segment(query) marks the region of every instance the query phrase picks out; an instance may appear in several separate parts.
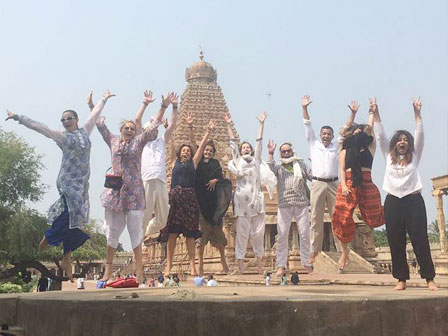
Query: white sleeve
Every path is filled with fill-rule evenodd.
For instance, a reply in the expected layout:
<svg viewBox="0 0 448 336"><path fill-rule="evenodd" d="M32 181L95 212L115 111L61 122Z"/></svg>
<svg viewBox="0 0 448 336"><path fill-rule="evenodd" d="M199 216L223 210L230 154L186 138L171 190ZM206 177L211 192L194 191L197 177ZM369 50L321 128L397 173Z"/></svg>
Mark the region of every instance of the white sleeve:
<svg viewBox="0 0 448 336"><path fill-rule="evenodd" d="M53 130L44 124L33 120L23 115L22 114L19 118L19 123L31 129L36 131L41 134L49 138L54 140L60 148L62 145L63 133L60 131Z"/></svg>
<svg viewBox="0 0 448 336"><path fill-rule="evenodd" d="M378 141L384 157L387 158L388 154L389 154L388 141L384 128L383 124L375 122L376 130L375 134Z"/></svg>

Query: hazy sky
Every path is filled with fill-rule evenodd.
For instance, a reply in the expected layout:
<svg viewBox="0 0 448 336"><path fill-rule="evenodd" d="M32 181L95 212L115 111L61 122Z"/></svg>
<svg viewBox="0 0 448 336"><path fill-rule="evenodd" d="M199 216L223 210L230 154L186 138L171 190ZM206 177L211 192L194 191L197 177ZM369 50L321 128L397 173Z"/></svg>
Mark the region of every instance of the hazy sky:
<svg viewBox="0 0 448 336"><path fill-rule="evenodd" d="M63 110L75 109L83 122L90 113L85 102L89 90L93 89L95 99L99 99L107 87L118 96L109 101L103 113L111 130L117 132L121 118L132 118L141 103L143 90L152 89L158 99L148 110L147 116L156 112L162 93L172 89L181 94L186 86L184 69L197 60L201 45L206 59L218 70L218 82L221 87L241 138L254 140L258 126L255 116L265 109L268 113L264 139L273 139L277 142L292 141L299 156L308 157L300 106L300 96L309 93L314 101L309 109L315 130L325 123L339 129L349 115L348 103L355 98L361 103L358 121L367 121L368 97L377 96L379 108L388 134L403 128L413 131L414 127L411 98L420 95L423 101L423 116L426 138L424 154L420 166L429 221L436 220L436 209L431 193L431 177L448 174L447 102L448 54L448 2L444 0L424 1L305 1L150 1L4 1L0 2L0 31L3 48L0 57L0 106L40 121L55 129L62 129L59 120ZM45 155L42 180L51 187L41 202L31 205L44 213L58 197L55 180L60 166L61 152L54 142L14 122L0 123L3 130L14 131L36 147L37 152ZM103 211L99 199L104 181L104 172L110 165L109 150L96 129L92 135L90 194L92 217L103 219ZM384 160L378 148L373 167L373 180L381 187L384 173ZM127 249L131 247L126 231L121 238ZM445 196L444 212L448 215L448 200Z"/></svg>

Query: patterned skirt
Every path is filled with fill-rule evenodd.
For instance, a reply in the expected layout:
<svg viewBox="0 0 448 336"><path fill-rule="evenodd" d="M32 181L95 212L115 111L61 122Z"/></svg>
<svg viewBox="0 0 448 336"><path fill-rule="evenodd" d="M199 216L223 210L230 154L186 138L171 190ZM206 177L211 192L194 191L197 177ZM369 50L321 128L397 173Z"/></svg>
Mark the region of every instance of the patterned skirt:
<svg viewBox="0 0 448 336"><path fill-rule="evenodd" d="M182 234L187 238L192 238L196 239L201 237L202 233L199 229L199 219L200 209L195 190L194 188L188 188L177 186L169 192L169 200L170 208L166 227L160 231L160 235L157 241L164 242L168 241L169 234Z"/></svg>
<svg viewBox="0 0 448 336"><path fill-rule="evenodd" d="M380 193L377 187L372 181L370 171L362 171L362 181L361 185L355 188L352 186L351 171L346 172L347 185L350 191L349 195L346 196L342 194L341 184L339 184L336 194L336 200L335 207L332 219L333 229L334 233L342 243L348 243L353 240L355 233L355 224L353 218L353 214L356 206L358 206L363 220L367 223L369 227L374 228L381 226L385 223L383 207L381 204L381 198Z"/></svg>

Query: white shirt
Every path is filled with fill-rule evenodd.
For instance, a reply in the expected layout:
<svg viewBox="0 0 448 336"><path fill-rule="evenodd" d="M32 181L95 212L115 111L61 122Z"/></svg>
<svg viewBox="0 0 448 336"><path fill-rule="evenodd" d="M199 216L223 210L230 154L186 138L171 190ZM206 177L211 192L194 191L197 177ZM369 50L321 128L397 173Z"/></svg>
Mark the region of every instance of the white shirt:
<svg viewBox="0 0 448 336"><path fill-rule="evenodd" d="M383 185L383 190L392 195L401 198L422 189L422 185L418 169L419 164L423 150L424 144L423 122L417 122L414 137L414 150L411 162L406 166L398 164L392 164L389 149L389 140L388 140L382 123L375 123L376 127L376 135L386 161L386 167Z"/></svg>
<svg viewBox="0 0 448 336"><path fill-rule="evenodd" d="M207 282L207 286L218 286L218 284L216 280L212 279Z"/></svg>
<svg viewBox="0 0 448 336"><path fill-rule="evenodd" d="M311 125L311 120L304 119L306 137L309 147L311 159L312 173L314 177L323 178L331 178L338 177L339 151L338 144L334 139L326 148L320 140L316 139L314 132Z"/></svg>
<svg viewBox="0 0 448 336"><path fill-rule="evenodd" d="M261 163L261 140L258 140L256 146L254 155L248 163L240 154L238 146L235 141L231 140L230 145L232 151L233 159L228 162L228 167L231 172L237 176L236 187L234 195L234 212L236 216L252 217L265 212L264 198L264 194L261 189L260 165Z"/></svg>
<svg viewBox="0 0 448 336"><path fill-rule="evenodd" d="M142 180L147 181L153 179L159 179L166 183L167 178L166 175L166 152L165 154L166 143L163 137L160 137L155 140L147 143L144 148L142 153L141 166Z"/></svg>

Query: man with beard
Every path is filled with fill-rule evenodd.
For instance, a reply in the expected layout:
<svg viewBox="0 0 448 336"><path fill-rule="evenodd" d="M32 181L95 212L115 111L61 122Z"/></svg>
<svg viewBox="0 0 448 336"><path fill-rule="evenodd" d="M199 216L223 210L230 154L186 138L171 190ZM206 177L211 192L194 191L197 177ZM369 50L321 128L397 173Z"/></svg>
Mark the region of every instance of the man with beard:
<svg viewBox="0 0 448 336"><path fill-rule="evenodd" d="M310 168L304 163L303 159L296 156L293 150L291 143L286 142L279 147L280 155L280 164L275 164L273 155L277 145L271 140L268 144L268 165L277 178L278 204L277 222L278 241L276 261L277 267L277 276L282 276L286 268L288 256L288 239L292 218L295 218L300 238L300 253L302 264L310 273L313 269L309 262L310 246L309 196L309 190L306 184L307 179L311 181L312 177Z"/></svg>

